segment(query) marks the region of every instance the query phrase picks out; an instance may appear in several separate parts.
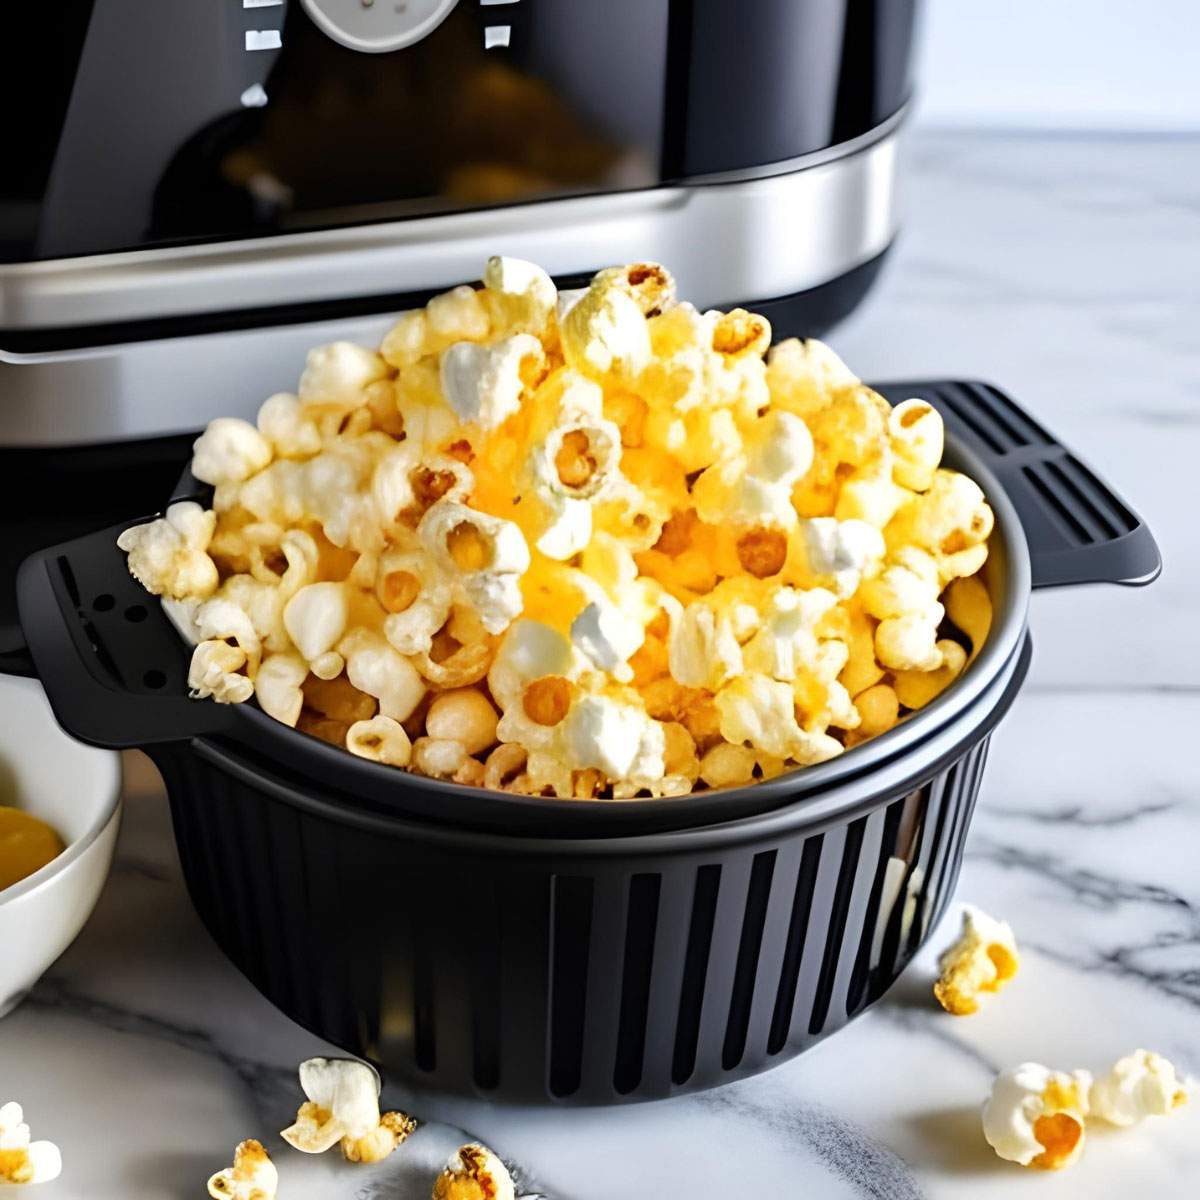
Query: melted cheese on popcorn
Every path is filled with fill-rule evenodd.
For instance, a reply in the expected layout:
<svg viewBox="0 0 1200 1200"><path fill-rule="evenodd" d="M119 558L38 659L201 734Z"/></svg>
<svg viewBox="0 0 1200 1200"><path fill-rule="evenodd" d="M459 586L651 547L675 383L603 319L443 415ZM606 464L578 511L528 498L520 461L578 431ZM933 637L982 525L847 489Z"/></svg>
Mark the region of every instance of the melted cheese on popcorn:
<svg viewBox="0 0 1200 1200"><path fill-rule="evenodd" d="M194 698L257 703L272 717L372 761L465 783L570 798L678 795L698 786L734 786L826 760L888 729L951 685L989 630L988 591L974 577L986 559L992 512L975 483L941 467L942 419L919 398L891 407L820 342L788 340L770 350L770 323L746 310L700 312L677 299L671 274L653 262L604 269L580 292L560 294L541 267L501 256L487 260L481 288L458 287L399 317L377 351L342 341L311 351L295 391L265 400L255 422L219 418L196 441L193 473L215 489L211 511L189 502L120 535L132 574L157 595L194 648L189 683Z"/></svg>
<svg viewBox="0 0 1200 1200"><path fill-rule="evenodd" d="M980 993L997 992L1016 975L1019 964L1019 956L1013 932L1007 922L998 921L977 908L966 904L963 913L962 925L959 939L943 953L939 963L941 974L934 986L935 996L944 1009L954 1015L970 1015L978 1010Z"/></svg>

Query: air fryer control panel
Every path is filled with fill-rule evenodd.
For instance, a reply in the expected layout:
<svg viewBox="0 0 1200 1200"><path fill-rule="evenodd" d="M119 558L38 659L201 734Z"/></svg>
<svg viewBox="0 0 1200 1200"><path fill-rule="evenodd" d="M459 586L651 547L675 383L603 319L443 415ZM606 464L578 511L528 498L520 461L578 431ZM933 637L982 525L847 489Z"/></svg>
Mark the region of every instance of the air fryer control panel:
<svg viewBox="0 0 1200 1200"><path fill-rule="evenodd" d="M0 51L0 103L13 119L7 123L5 169L0 175L0 263L333 228L576 194L633 189L776 162L849 140L873 128L905 102L915 0L437 0L61 0L11 6Z"/></svg>
<svg viewBox="0 0 1200 1200"><path fill-rule="evenodd" d="M303 0L305 9L319 27L337 42L351 49L374 53L383 53L404 48L418 41L436 28L455 6L458 0L405 0L399 3L390 0Z"/></svg>

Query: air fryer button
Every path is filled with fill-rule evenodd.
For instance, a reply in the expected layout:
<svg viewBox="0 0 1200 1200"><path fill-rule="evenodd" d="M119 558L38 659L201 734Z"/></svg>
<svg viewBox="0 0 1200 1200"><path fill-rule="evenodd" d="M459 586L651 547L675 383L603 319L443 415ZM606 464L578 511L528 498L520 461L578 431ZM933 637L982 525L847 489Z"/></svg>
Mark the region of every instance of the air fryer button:
<svg viewBox="0 0 1200 1200"><path fill-rule="evenodd" d="M317 26L332 39L351 49L371 53L387 52L403 48L421 40L439 25L455 6L458 0L303 0L304 7Z"/></svg>

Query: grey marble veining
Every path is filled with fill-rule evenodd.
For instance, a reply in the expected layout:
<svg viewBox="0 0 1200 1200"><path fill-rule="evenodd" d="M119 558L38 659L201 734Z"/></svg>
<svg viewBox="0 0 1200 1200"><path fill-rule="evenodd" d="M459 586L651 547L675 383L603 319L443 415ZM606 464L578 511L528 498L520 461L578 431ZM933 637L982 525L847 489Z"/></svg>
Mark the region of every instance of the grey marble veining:
<svg viewBox="0 0 1200 1200"><path fill-rule="evenodd" d="M1163 578L1149 590L1097 588L1038 594L1034 603L1035 664L1025 691L995 738L957 895L1011 920L1024 951L1018 980L975 1017L954 1020L931 1005L929 990L939 933L887 999L846 1031L770 1074L700 1096L600 1112L503 1109L388 1089L385 1098L427 1122L402 1150L377 1169L293 1154L277 1138L298 1102L294 1065L324 1047L273 1010L221 957L201 929L183 893L164 804L144 764L132 759L131 793L115 870L92 922L29 999L0 1025L0 1092L23 1101L38 1134L61 1142L68 1172L38 1199L150 1200L203 1195L203 1181L246 1135L264 1138L282 1168L281 1199L424 1200L438 1165L469 1131L506 1157L525 1190L565 1200L676 1195L705 1200L758 1195L885 1200L1018 1198L1034 1187L1057 1197L1194 1196L1200 1183L1200 1103L1131 1133L1093 1133L1082 1163L1067 1174L1034 1179L995 1158L981 1140L977 1112L996 1069L1027 1059L1098 1069L1135 1046L1152 1046L1200 1077L1200 759L1194 751L1200 720L1200 537L1195 514L1200 494L1200 139L938 135L915 136L910 146L909 222L878 291L832 341L861 374L877 379L973 376L1001 384L1120 488L1153 525L1167 562Z"/></svg>

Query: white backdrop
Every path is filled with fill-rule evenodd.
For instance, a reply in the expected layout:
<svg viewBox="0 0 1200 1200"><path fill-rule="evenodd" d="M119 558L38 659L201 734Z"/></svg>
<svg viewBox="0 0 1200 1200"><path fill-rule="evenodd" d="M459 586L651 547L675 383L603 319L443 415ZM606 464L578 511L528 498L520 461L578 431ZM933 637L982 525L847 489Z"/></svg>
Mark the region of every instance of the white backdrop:
<svg viewBox="0 0 1200 1200"><path fill-rule="evenodd" d="M925 0L918 118L928 125L1027 128L1150 130L1200 130L1200 0Z"/></svg>

